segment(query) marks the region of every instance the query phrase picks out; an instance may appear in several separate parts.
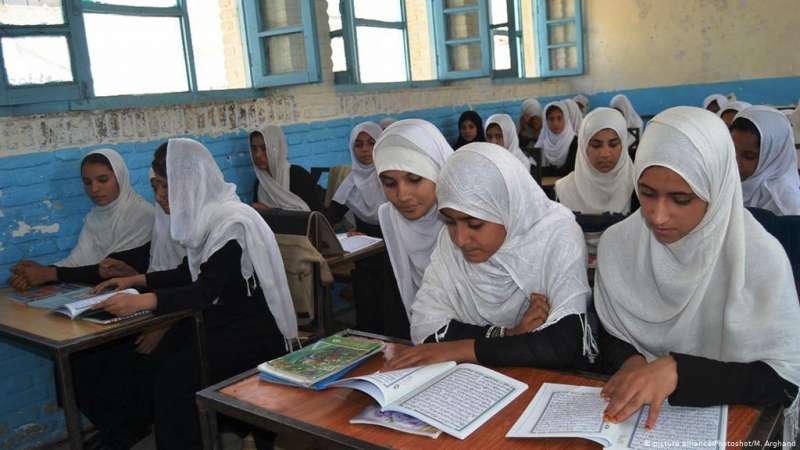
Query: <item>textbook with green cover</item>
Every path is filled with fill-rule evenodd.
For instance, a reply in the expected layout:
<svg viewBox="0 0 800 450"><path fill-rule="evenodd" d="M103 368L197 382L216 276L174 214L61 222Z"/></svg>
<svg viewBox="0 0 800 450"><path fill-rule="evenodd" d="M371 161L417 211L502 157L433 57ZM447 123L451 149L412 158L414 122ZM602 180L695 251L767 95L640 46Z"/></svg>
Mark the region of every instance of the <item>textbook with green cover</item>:
<svg viewBox="0 0 800 450"><path fill-rule="evenodd" d="M325 338L307 347L261 364L258 368L261 378L267 381L315 389L323 389L330 383L338 379L351 369L372 355L382 350L384 346L383 342L356 337L333 335Z"/></svg>

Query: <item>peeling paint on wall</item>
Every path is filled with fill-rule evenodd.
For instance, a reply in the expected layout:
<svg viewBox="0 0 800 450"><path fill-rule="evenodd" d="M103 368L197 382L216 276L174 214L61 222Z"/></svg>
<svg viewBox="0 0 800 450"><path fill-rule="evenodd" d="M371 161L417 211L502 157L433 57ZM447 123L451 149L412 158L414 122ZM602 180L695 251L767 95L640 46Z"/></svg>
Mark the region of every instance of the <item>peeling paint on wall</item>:
<svg viewBox="0 0 800 450"><path fill-rule="evenodd" d="M17 221L17 229L12 232L12 237L22 237L27 235L30 233L51 234L59 232L60 225L57 223L49 225L36 225L32 226L22 221Z"/></svg>

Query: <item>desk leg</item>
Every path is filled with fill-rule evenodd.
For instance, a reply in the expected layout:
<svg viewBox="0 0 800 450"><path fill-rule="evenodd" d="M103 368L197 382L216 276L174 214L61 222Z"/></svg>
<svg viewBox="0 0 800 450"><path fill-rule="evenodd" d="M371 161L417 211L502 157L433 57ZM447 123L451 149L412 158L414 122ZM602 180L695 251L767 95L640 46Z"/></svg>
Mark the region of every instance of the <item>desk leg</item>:
<svg viewBox="0 0 800 450"><path fill-rule="evenodd" d="M75 390L73 384L71 365L69 359L69 353L57 351L56 356L59 377L58 382L62 394L62 398L69 443L72 450L81 450L83 446L82 430L80 424L80 413L78 409L75 397Z"/></svg>
<svg viewBox="0 0 800 450"><path fill-rule="evenodd" d="M194 311L194 329L197 357L200 364L201 376L201 387L204 388L209 385L209 376L205 334L204 320L203 311Z"/></svg>
<svg viewBox="0 0 800 450"><path fill-rule="evenodd" d="M219 433L218 435L217 418L216 413L212 410L207 409L205 405L201 400L197 400L197 405L200 424L202 441L204 450L215 450L222 447L220 446L218 441Z"/></svg>

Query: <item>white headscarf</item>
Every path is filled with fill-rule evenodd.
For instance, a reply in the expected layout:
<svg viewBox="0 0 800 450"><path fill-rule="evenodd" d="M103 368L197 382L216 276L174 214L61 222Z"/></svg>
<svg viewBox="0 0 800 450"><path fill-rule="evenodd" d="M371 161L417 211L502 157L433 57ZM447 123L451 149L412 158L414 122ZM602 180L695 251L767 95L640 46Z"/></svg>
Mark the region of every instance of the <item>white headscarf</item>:
<svg viewBox="0 0 800 450"><path fill-rule="evenodd" d="M723 107L721 107L717 114L720 118L726 111L734 110L737 114L743 110L752 106L749 102L739 101L734 100L729 102Z"/></svg>
<svg viewBox="0 0 800 450"><path fill-rule="evenodd" d="M150 247L150 260L148 272L153 272L169 270L173 269L179 266L186 255L186 249L170 237L170 218L168 214L164 212L160 205L155 204L154 207L155 214ZM156 176L154 172L151 168L148 175L151 180Z"/></svg>
<svg viewBox="0 0 800 450"><path fill-rule="evenodd" d="M535 98L531 98L526 100L522 103L521 110L523 115L533 116L537 116L542 117L542 109L539 101Z"/></svg>
<svg viewBox="0 0 800 450"><path fill-rule="evenodd" d="M610 212L627 214L630 209L630 201L634 188L633 165L626 150L627 130L625 119L617 110L601 107L594 110L586 116L578 136L578 147L575 170L565 177L556 182L555 189L559 202L571 210L587 214L600 214L604 212ZM613 129L621 140L622 152L614 168L607 173L602 173L593 167L587 156L589 142L594 135L604 129Z"/></svg>
<svg viewBox="0 0 800 450"><path fill-rule="evenodd" d="M561 111L564 119L564 127L559 134L554 133L545 122L535 146L542 149L545 165L560 167L564 165L569 153L570 146L576 135L576 131L572 127L569 114L566 106L561 102L551 102L544 107L545 118L549 109L555 107Z"/></svg>
<svg viewBox="0 0 800 450"><path fill-rule="evenodd" d="M530 294L537 293L547 296L551 306L547 320L539 329L546 328L568 315L585 313L589 294L585 265L587 256L583 235L571 212L562 206L549 200L541 189L509 153L499 151L496 145L487 143L471 143L461 148L450 157L440 175L437 190L439 209L450 208L479 219L504 225L507 235L502 245L486 262L470 263L452 241L446 227L441 231L435 249L412 308L411 336L414 343L420 343L452 320L480 326L490 325L512 327L518 324L528 307ZM585 354L590 352L590 336L585 327L584 344Z"/></svg>
<svg viewBox="0 0 800 450"><path fill-rule="evenodd" d="M68 256L54 265L62 267L77 267L97 264L110 254L140 247L150 241L153 222L153 207L131 188L128 169L122 157L113 149L105 148L93 151L86 155L99 154L108 159L119 187L118 197L106 206L94 206L86 216L77 243Z"/></svg>
<svg viewBox="0 0 800 450"><path fill-rule="evenodd" d="M605 231L599 245L595 299L596 309L605 328L614 336L631 344L649 361L676 352L728 362L763 361L789 382L800 385L800 335L796 331L800 318L800 308L789 261L781 245L744 209L733 143L726 127L712 112L692 107L675 107L662 112L653 119L638 148L634 171L637 180L646 168L656 165L668 168L679 174L708 205L703 219L690 233L672 244L662 244L654 237L639 211Z"/></svg>
<svg viewBox="0 0 800 450"><path fill-rule="evenodd" d="M362 132L366 133L377 142L382 132L381 127L373 122L363 122L352 129L349 142L352 161L352 169L350 173L341 184L334 195L333 200L348 207L360 220L373 225L378 225L378 209L380 205L387 201L383 190L375 171L375 165L365 165L359 162L355 155L354 144L358 135Z"/></svg>
<svg viewBox="0 0 800 450"><path fill-rule="evenodd" d="M728 102L728 98L721 94L711 94L704 99L703 104L703 109L707 109L712 102L716 101L721 111Z"/></svg>
<svg viewBox="0 0 800 450"><path fill-rule="evenodd" d="M792 124L794 132L795 146L800 142L800 101L799 99L796 108L788 114L789 119ZM798 169L800 169L800 149L795 149L798 154Z"/></svg>
<svg viewBox="0 0 800 450"><path fill-rule="evenodd" d="M567 108L567 113L573 130L577 133L581 126L583 118L583 114L578 104L574 100L570 99L565 99L561 101Z"/></svg>
<svg viewBox="0 0 800 450"><path fill-rule="evenodd" d="M643 122L641 118L634 108L629 99L625 95L619 94L612 98L610 103L610 107L621 111L626 120L628 130L629 129L638 129L639 137L641 138L643 130ZM631 133L627 144L632 145L636 139Z"/></svg>
<svg viewBox="0 0 800 450"><path fill-rule="evenodd" d="M519 147L519 139L515 125L512 118L507 114L494 114L487 119L484 125L484 134L491 124L497 124L501 129L503 136L503 147L511 153L525 168L530 173L531 162Z"/></svg>
<svg viewBox="0 0 800 450"><path fill-rule="evenodd" d="M208 150L199 142L189 139L169 139L167 154L167 173L171 220L170 228L172 238L186 248L189 268L192 280L196 280L200 272L200 266L231 240L235 240L242 249L241 270L243 279L249 281L255 275L271 312L279 329L287 341L298 337L296 316L287 281L282 258L273 233L261 216L252 208L241 202L236 193L236 186L225 181L222 173Z"/></svg>
<svg viewBox="0 0 800 450"><path fill-rule="evenodd" d="M588 97L582 94L579 94L572 98L579 106L582 106L582 112L584 112L588 113L590 104Z"/></svg>
<svg viewBox="0 0 800 450"><path fill-rule="evenodd" d="M395 118L387 116L380 120L378 124L384 130L397 121Z"/></svg>
<svg viewBox="0 0 800 450"><path fill-rule="evenodd" d="M406 312L410 319L413 301L422 282L423 275L430 262L430 258L440 231L443 227L435 204L423 217L413 221L407 220L391 203L385 202L379 209L380 225ZM374 152L374 159L378 174L392 169L413 173L436 183L440 172L446 160L454 152L446 139L434 125L426 121L418 119L407 119L396 122L386 129L376 144Z"/></svg>
<svg viewBox="0 0 800 450"><path fill-rule="evenodd" d="M298 196L290 191L290 165L288 161L288 147L284 133L279 126L269 125L263 128L250 133L250 139L256 132L262 136L265 144L269 171L259 169L252 158L252 151L250 154L256 176L259 181L257 195L258 201L266 204L271 207L297 211L310 211L308 205Z"/></svg>
<svg viewBox="0 0 800 450"><path fill-rule="evenodd" d="M755 106L741 110L734 119L743 118L753 123L759 131L761 143L758 164L754 173L742 183L742 192L745 206L767 209L778 215L800 215L800 177L797 170L797 155L794 145L794 135L791 125L784 115L771 107L763 106Z"/></svg>

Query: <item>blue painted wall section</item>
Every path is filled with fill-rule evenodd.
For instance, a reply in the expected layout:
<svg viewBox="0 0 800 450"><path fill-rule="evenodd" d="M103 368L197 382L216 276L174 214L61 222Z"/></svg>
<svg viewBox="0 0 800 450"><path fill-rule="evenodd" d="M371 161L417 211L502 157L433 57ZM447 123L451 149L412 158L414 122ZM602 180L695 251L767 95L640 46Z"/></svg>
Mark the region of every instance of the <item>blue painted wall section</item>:
<svg viewBox="0 0 800 450"><path fill-rule="evenodd" d="M83 192L79 171L82 156L97 147L86 147L0 158L0 286L6 286L10 266L24 257L51 264L64 257L76 242L84 216L92 205ZM0 449L22 449L41 445L65 437L63 415L56 405L52 361L45 355L9 341L0 341ZM625 91L641 115L652 115L668 107L683 104L698 105L707 94L735 92L740 99L754 103L790 104L800 95L800 77L646 89ZM324 167L350 163L348 144L350 129L363 120L379 120L385 116L372 116L284 126L289 146L290 161L308 168L318 166ZM236 183L242 199L249 202L254 179L246 133L242 131L215 137L193 136L207 146L220 166L227 180ZM128 143L110 146L120 152L128 165L135 190L149 200L153 198L147 175L153 152L162 141ZM458 105L391 115L398 119L415 117L428 120L438 126L450 141L456 139L458 115L470 106ZM494 113L509 113L517 120L522 99L471 106L485 118ZM589 95L592 106L606 105L617 91ZM542 104L561 97L541 97Z"/></svg>

